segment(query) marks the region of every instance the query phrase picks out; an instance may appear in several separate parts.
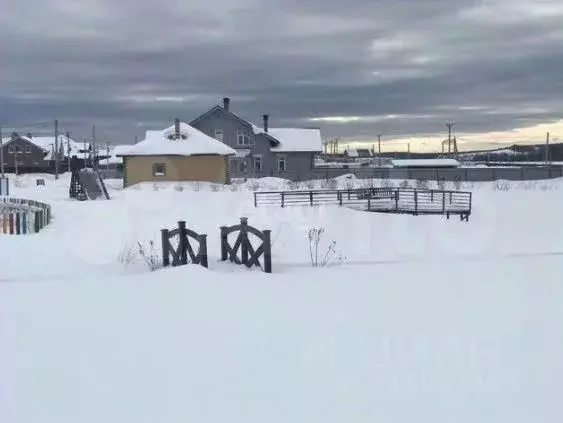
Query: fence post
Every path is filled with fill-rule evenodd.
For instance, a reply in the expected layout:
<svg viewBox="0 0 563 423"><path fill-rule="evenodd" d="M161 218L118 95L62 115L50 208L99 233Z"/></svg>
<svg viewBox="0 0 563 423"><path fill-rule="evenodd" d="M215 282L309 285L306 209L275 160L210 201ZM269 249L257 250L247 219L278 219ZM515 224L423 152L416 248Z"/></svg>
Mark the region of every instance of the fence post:
<svg viewBox="0 0 563 423"><path fill-rule="evenodd" d="M418 214L418 192L415 188L414 192L414 196L415 210L415 214Z"/></svg>
<svg viewBox="0 0 563 423"><path fill-rule="evenodd" d="M247 230L248 223L248 219L245 217L241 217L240 220L241 227L240 231L241 243L241 260L244 265L248 266L248 241L249 243L248 234L248 228Z"/></svg>
<svg viewBox="0 0 563 423"><path fill-rule="evenodd" d="M161 232L162 254L162 261L163 267L167 267L170 265L169 252L169 233L168 229L162 229Z"/></svg>
<svg viewBox="0 0 563 423"><path fill-rule="evenodd" d="M254 192L254 207L257 207L257 194L258 193Z"/></svg>
<svg viewBox="0 0 563 423"><path fill-rule="evenodd" d="M15 213L15 220L16 234L19 235L21 234L21 226L20 222L21 214L19 213Z"/></svg>
<svg viewBox="0 0 563 423"><path fill-rule="evenodd" d="M34 222L34 229L35 233L38 233L40 230L41 229L40 224L40 213L41 212L38 211L34 212L35 219Z"/></svg>
<svg viewBox="0 0 563 423"><path fill-rule="evenodd" d="M442 192L442 213L445 213L445 203L446 193L444 192Z"/></svg>
<svg viewBox="0 0 563 423"><path fill-rule="evenodd" d="M340 207L341 206L343 205L342 195L342 192L341 191L337 191L337 195Z"/></svg>
<svg viewBox="0 0 563 423"><path fill-rule="evenodd" d="M180 250L180 265L188 265L187 250L187 242L188 242L186 230L186 221L178 221L179 237L179 242L178 247Z"/></svg>
<svg viewBox="0 0 563 423"><path fill-rule="evenodd" d="M269 230L264 230L263 233L263 240L264 262L264 272L267 273L272 273L271 256L271 231Z"/></svg>
<svg viewBox="0 0 563 423"><path fill-rule="evenodd" d="M14 215L15 214L11 213L9 215L9 232L12 236L14 233Z"/></svg>
<svg viewBox="0 0 563 423"><path fill-rule="evenodd" d="M203 234L199 236L199 249L200 265L206 268L208 268L207 244L207 235Z"/></svg>
<svg viewBox="0 0 563 423"><path fill-rule="evenodd" d="M368 195L368 211L371 210L371 195Z"/></svg>
<svg viewBox="0 0 563 423"><path fill-rule="evenodd" d="M310 191L309 195L310 197L310 206L313 206L313 191Z"/></svg>
<svg viewBox="0 0 563 423"><path fill-rule="evenodd" d="M395 210L398 211L399 209L399 189L396 189L395 192Z"/></svg>
<svg viewBox="0 0 563 423"><path fill-rule="evenodd" d="M22 212L22 217L21 221L22 227L22 232L23 234L27 234L28 232L28 227L27 222L28 214L29 213L25 212L23 214Z"/></svg>
<svg viewBox="0 0 563 423"><path fill-rule="evenodd" d="M431 190L431 202L435 201L434 200L434 190Z"/></svg>
<svg viewBox="0 0 563 423"><path fill-rule="evenodd" d="M281 207L284 208L285 198L285 192L281 192Z"/></svg>
<svg viewBox="0 0 563 423"><path fill-rule="evenodd" d="M227 250L228 242L228 236L227 232L228 228L224 226L222 226L221 228L220 226L221 246L221 260L224 261L228 260L228 254Z"/></svg>

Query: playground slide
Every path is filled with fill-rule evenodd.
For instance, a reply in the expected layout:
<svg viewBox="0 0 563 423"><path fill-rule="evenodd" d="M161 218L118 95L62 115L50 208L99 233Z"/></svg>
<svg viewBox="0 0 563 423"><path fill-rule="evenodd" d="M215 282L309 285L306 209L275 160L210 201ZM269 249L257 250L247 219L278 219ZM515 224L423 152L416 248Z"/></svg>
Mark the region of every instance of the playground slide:
<svg viewBox="0 0 563 423"><path fill-rule="evenodd" d="M90 169L82 169L79 174L80 182L86 192L88 199L92 200L96 199L101 198L109 199L109 195L103 181L98 173Z"/></svg>

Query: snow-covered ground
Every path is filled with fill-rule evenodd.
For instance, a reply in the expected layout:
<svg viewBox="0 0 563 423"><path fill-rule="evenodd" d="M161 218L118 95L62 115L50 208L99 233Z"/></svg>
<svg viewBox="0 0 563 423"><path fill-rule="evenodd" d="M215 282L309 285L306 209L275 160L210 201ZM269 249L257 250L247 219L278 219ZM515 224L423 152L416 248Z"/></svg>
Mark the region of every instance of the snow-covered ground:
<svg viewBox="0 0 563 423"><path fill-rule="evenodd" d="M253 189L322 188L381 185L382 181L361 181L343 177L334 182L289 183L272 178L225 187L206 184L147 184L122 190L120 181L107 181L112 201L78 202L67 200L69 177L19 176L11 194L52 204L55 220L39 234L25 237L5 236L0 237L0 423L58 422L306 422L560 422L563 416L559 395L563 390L563 336L560 328L563 315L563 239L562 180L516 183L463 184L460 188L474 191L474 212L468 223L431 216L406 216L365 213L334 206L310 208L253 208ZM208 234L209 270L194 266L150 272L136 252L136 243L153 241L159 249L160 228L174 228L177 220L186 220L188 228ZM219 226L236 224L240 216L248 216L250 225L273 230L273 275L219 262ZM310 267L308 229L325 228L321 251L333 240L342 261L324 269ZM46 186L34 186L36 177L46 178ZM129 250L134 257L123 261Z"/></svg>

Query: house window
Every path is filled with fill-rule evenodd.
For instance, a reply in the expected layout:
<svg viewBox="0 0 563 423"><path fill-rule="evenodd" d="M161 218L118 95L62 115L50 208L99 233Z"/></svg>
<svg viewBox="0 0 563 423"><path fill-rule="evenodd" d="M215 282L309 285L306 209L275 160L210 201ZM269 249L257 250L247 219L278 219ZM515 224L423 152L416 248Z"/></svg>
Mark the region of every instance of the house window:
<svg viewBox="0 0 563 423"><path fill-rule="evenodd" d="M20 145L16 145L15 148L16 153L22 153L22 147Z"/></svg>
<svg viewBox="0 0 563 423"><path fill-rule="evenodd" d="M14 152L14 146L12 145L11 144L8 148L8 152L9 154L13 154Z"/></svg>
<svg viewBox="0 0 563 423"><path fill-rule="evenodd" d="M277 160L278 168L279 171L285 171L286 169L286 157L284 156L278 156Z"/></svg>
<svg viewBox="0 0 563 423"><path fill-rule="evenodd" d="M31 145L27 144L25 147L25 153L29 153L27 154L31 153Z"/></svg>
<svg viewBox="0 0 563 423"><path fill-rule="evenodd" d="M262 171L262 156L254 156L254 170L260 172L258 171Z"/></svg>
<svg viewBox="0 0 563 423"><path fill-rule="evenodd" d="M165 164L161 163L157 163L153 164L153 176L165 176L166 174L166 168Z"/></svg>
<svg viewBox="0 0 563 423"><path fill-rule="evenodd" d="M241 131L237 131L237 145L240 146L248 146L252 144L252 142L249 136L245 133Z"/></svg>
<svg viewBox="0 0 563 423"><path fill-rule="evenodd" d="M215 129L215 139L221 142L223 142L223 130L221 129Z"/></svg>

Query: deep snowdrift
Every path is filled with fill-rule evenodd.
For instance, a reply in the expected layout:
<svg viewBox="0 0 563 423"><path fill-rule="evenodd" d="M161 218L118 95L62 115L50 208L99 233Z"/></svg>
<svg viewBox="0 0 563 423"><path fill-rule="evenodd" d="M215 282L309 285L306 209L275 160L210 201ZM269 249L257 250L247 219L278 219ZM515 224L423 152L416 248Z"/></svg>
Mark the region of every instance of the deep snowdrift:
<svg viewBox="0 0 563 423"><path fill-rule="evenodd" d="M434 217L387 216L330 207L314 209L254 209L247 187L223 190L186 184L182 192L170 186L155 191L153 185L121 191L111 182L112 200L81 203L66 201L66 182L49 180L46 187L37 187L23 178L14 194L52 203L56 220L44 232L32 237L2 237L0 255L0 421L10 423L187 422L374 422L559 422L563 417L559 396L563 389L563 336L560 329L563 312L563 234L559 224L563 203L559 196L560 182L501 191L489 185L475 186L475 214L468 223ZM160 227L173 225L179 218L195 229L209 234L210 270L190 266L151 273L137 260L127 266L116 259L125 242L158 240ZM218 226L235 222L244 214L258 227L269 226L274 232L274 274L268 275L217 262L219 254ZM310 269L305 231L312 226L325 226L328 241L335 238L348 263L327 269Z"/></svg>

